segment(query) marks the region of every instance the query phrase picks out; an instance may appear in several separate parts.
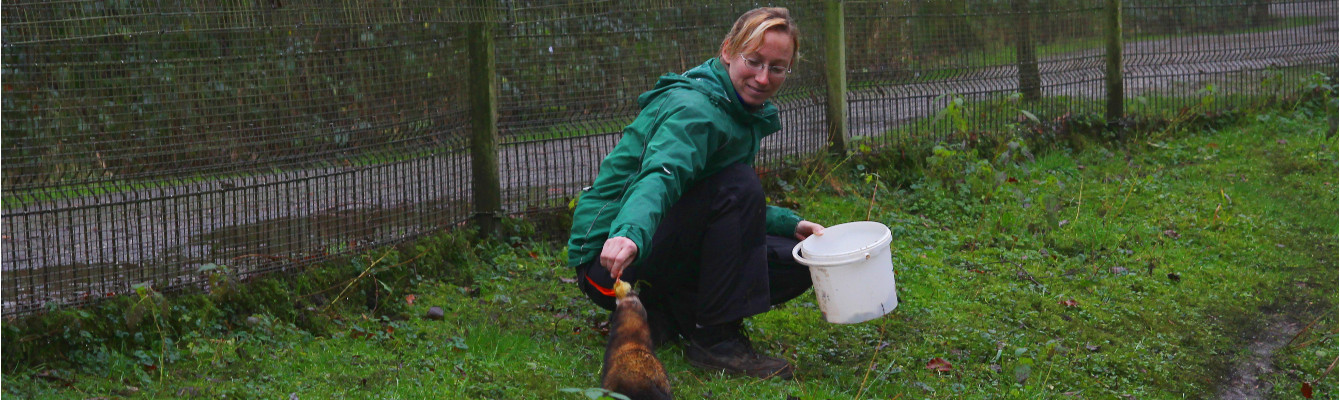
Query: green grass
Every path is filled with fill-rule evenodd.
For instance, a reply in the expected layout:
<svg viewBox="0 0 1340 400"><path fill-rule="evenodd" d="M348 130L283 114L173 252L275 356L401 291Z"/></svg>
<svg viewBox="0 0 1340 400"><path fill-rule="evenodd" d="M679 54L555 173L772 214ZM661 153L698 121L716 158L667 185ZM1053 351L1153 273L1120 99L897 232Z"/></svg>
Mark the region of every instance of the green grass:
<svg viewBox="0 0 1340 400"><path fill-rule="evenodd" d="M855 325L826 324L810 293L745 323L757 346L796 363L796 381L764 381L702 372L687 365L679 346L659 349L678 398L937 399L1208 398L1270 317L1289 319L1309 327L1276 353L1276 372L1261 379L1273 383L1275 397L1294 398L1308 381L1317 398L1338 398L1335 377L1321 374L1336 357L1337 151L1333 101L1319 108L1255 115L1211 128L1143 133L1123 142L1039 151L1033 160L948 145L921 164L920 179L901 188L880 178L912 175L864 156L789 179L798 185L777 200L796 204L807 218L829 225L868 218L890 226L901 305L884 318ZM173 298L136 320L161 320L165 326L214 326L200 331L150 326L119 340L87 340L55 361L39 365L6 363L3 378L5 398L177 397L288 398L586 398L560 389L596 387L604 341L601 312L577 291L559 242L476 243L456 266L473 276L466 282L425 277L418 284L386 287L401 310L384 315L341 301L334 311L302 308L275 315L193 317ZM328 321L325 329L307 331L296 327L316 318ZM423 318L431 305L445 309L441 322ZM947 373L926 368L937 357L953 365ZM72 324L53 336L83 335L80 324ZM303 294L340 292L339 284L331 290L303 289Z"/></svg>

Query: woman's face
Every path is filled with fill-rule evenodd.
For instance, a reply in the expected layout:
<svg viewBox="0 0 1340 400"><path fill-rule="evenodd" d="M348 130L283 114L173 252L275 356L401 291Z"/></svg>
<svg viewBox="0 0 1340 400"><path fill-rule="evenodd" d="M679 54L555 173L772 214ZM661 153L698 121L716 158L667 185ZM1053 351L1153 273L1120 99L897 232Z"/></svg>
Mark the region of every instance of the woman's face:
<svg viewBox="0 0 1340 400"><path fill-rule="evenodd" d="M742 100L750 106L760 106L779 90L791 66L793 51L793 44L789 35L778 30L768 30L764 35L761 47L755 52L743 54L720 54L721 58L727 65L728 74L733 85Z"/></svg>

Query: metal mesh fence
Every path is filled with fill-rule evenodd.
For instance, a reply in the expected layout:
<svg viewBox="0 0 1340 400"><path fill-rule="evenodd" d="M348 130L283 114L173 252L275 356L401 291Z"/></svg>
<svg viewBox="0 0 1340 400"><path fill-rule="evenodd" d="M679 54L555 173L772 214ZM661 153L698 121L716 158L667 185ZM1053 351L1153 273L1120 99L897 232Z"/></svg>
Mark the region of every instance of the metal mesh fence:
<svg viewBox="0 0 1340 400"><path fill-rule="evenodd" d="M162 290L197 284L200 265L225 265L240 276L294 267L436 230L464 219L469 212L468 164L463 154L466 110L455 98L465 90L463 24L483 14L474 8L447 8L430 3L372 8L351 4L336 8L313 2L152 2L63 1L59 2L8 2L3 5L4 79L4 315L27 312L46 304L77 304L128 291L132 284L150 282Z"/></svg>
<svg viewBox="0 0 1340 400"><path fill-rule="evenodd" d="M1337 11L1335 2L1313 1L1249 1L1205 0L1194 2L1158 0L1137 0L1125 3L1126 24L1125 77L1126 94L1136 113L1141 106L1166 107L1171 104L1181 107L1200 107L1202 112L1211 112L1261 101L1271 101L1318 71L1336 72L1337 62L1336 37ZM1148 101L1156 98L1164 101Z"/></svg>
<svg viewBox="0 0 1340 400"><path fill-rule="evenodd" d="M462 4L420 1L323 3L306 0L143 2L65 1L8 2L1 5L3 37L3 288L3 315L25 314L47 307L81 304L128 291L133 284L148 282L161 290L201 286L200 266L224 265L240 277L300 267L460 225L475 214L470 171L467 34L472 29L491 29L495 44L500 173L504 211L519 213L562 207L595 177L598 163L638 111L635 99L663 73L686 71L713 56L733 19L758 3L705 1L478 1ZM1021 109L1042 117L1101 113L1105 99L1104 2L1099 0L945 1L848 1L844 18L850 135L883 144L940 140L952 133L991 132L1019 119ZM1149 98L1222 108L1260 101L1317 71L1336 72L1336 11L1334 1L1257 2L1137 0L1124 2L1126 94L1134 106ZM824 149L828 141L823 41L823 1L783 2L801 26L801 60L777 97L784 129L764 141L760 166Z"/></svg>
<svg viewBox="0 0 1340 400"><path fill-rule="evenodd" d="M1102 1L1042 0L1023 0L988 2L955 0L929 2L909 1L899 2L867 1L848 2L847 35L850 81L850 127L852 134L884 144L943 140L948 134L993 131L1020 117L1020 109L1042 116L1067 112L1090 113L1101 110L1104 95L1103 6ZM1032 87L1035 98L1027 97L1024 87Z"/></svg>

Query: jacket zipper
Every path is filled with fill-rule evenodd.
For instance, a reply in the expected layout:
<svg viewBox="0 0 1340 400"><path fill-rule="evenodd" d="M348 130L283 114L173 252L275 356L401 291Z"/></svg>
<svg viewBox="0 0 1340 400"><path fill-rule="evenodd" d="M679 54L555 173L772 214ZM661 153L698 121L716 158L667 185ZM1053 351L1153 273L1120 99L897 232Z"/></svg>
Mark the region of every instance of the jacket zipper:
<svg viewBox="0 0 1340 400"><path fill-rule="evenodd" d="M612 203L621 200L633 180L638 175L635 173L626 180L618 198L608 201L600 208L590 224L586 233L588 237L605 209ZM645 160L645 156L649 148L651 140L654 135L659 128L658 124L657 129L653 129L649 134L644 144L643 150L639 157L637 164L639 172L642 161ZM659 116L664 104L658 106L656 114ZM586 250L586 243L582 243L581 250Z"/></svg>

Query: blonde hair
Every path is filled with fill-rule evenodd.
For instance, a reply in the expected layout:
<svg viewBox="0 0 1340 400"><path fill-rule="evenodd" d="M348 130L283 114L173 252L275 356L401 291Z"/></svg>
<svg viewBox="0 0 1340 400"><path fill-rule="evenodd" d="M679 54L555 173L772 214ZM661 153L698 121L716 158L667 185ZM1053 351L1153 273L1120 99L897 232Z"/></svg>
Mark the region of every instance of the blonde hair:
<svg viewBox="0 0 1340 400"><path fill-rule="evenodd" d="M795 63L799 56L799 30L786 8L774 7L765 7L751 10L744 13L736 20L732 28L722 41L721 53L725 55L733 55L749 53L756 51L762 46L764 34L770 30L776 30L789 35L792 40L793 49L791 64Z"/></svg>

